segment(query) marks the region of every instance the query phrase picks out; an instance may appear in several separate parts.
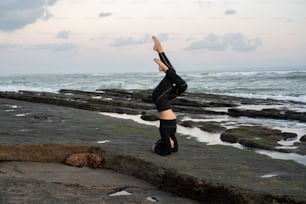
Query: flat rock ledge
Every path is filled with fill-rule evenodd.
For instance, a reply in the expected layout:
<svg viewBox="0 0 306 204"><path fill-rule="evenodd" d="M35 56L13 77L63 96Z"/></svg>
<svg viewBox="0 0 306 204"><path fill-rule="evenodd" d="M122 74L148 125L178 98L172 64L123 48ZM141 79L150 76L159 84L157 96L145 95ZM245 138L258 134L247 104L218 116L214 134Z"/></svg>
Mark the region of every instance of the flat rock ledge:
<svg viewBox="0 0 306 204"><path fill-rule="evenodd" d="M0 92L0 134L2 143L8 143L0 145L0 161L30 161L63 163L68 156L75 153L96 153L105 159L104 168L110 169L139 178L163 189L184 197L195 199L207 203L306 203L306 167L291 161L275 160L248 150L218 145L206 145L185 137L180 137L180 151L168 157L160 157L152 153L149 148L159 136L157 128L145 126L129 120L116 119L99 114L98 112L124 113L141 115L147 120L157 120L154 114L156 110L152 103L149 90L101 90L93 92L88 92L72 90L62 90L57 93L35 92L30 91L10 92ZM256 141L256 148L270 149L279 138L296 137L290 133L276 132L269 133L270 130L261 130L268 133L260 139L257 134L252 135L252 129L246 129L242 126L236 129L225 130L220 123L197 123L180 120L182 115L193 118L200 118L209 115L230 115L239 117L240 114L232 115L231 109L239 109L241 104L250 105L279 105L291 103L287 101L252 99L204 94L185 93L188 97L183 96L174 101L173 107L178 114L178 122L187 127L197 127L205 131L223 134L223 139L228 142L235 141L247 147L253 147ZM286 120L296 120L303 121L305 117L294 118L295 112L286 112ZM302 154L306 147L303 137L299 143L298 154ZM273 118L273 111L264 116L254 115L260 117ZM105 144L100 142L110 141Z"/></svg>
<svg viewBox="0 0 306 204"><path fill-rule="evenodd" d="M68 156L72 154L81 152L98 154L105 159L104 168L111 169L121 173L131 175L146 181L167 191L172 192L180 196L194 199L208 203L279 203L284 203L299 204L306 203L306 200L300 200L294 197L285 195L273 195L268 193L258 192L225 184L209 182L184 173L182 173L174 169L159 165L133 156L121 154L106 150L100 147L96 147L87 145L74 145L52 144L19 144L14 145L4 144L0 144L0 161L20 161L43 162L54 162L63 163Z"/></svg>
<svg viewBox="0 0 306 204"><path fill-rule="evenodd" d="M292 149L294 150L286 149L277 149L278 141L282 140L293 139L297 137L297 134L293 133L285 132L279 131L281 130L265 128L260 126L240 126L240 127L227 130L222 133L220 138L223 141L231 143L238 143L246 147L280 152L287 153L295 153L303 155L306 155L306 149L304 145L300 143L295 144L300 148Z"/></svg>
<svg viewBox="0 0 306 204"><path fill-rule="evenodd" d="M293 120L302 122L306 122L306 112L273 108L257 110L242 109L240 105L271 106L280 106L285 104L300 105L304 106L306 104L302 102L267 99L251 99L239 97L212 94L196 93L187 93L173 101L173 108L178 116L177 120L180 125L187 127L197 127L204 131L212 133L222 133L221 140L230 143L240 143L243 147L260 149L288 153L294 153L302 155L306 155L305 137L295 144L296 149L278 148L279 145L277 141L295 137L294 133L277 132L276 134L274 130L263 131L267 137L260 136L260 140L257 140L260 131L265 128L259 127L254 131L252 130L244 131L245 127L237 128L233 130L228 130L218 122L204 122L182 121L181 115L192 118L201 118L209 115L214 116L227 115L231 117L239 117L244 116L252 118L280 119L289 121ZM141 114L142 119L148 121L157 121L158 117L154 105L152 104L151 95L152 90L133 90L111 89L102 89L95 91L86 91L63 89L56 93L31 91L7 92L0 92L0 98L20 100L31 102L57 105L93 111L136 115ZM49 118L45 115L35 115L34 118L38 120L46 120ZM241 137L241 132L251 133L253 138L245 136ZM268 134L265 133L274 131L274 133Z"/></svg>
<svg viewBox="0 0 306 204"><path fill-rule="evenodd" d="M73 107L88 110L117 113L136 114L144 113L143 109L147 113L155 112L155 107L152 103L151 94L152 90L133 90L111 89L100 89L96 91L86 91L63 89L56 93L46 92L29 91L9 92L5 91L0 93L0 98L14 99L27 101ZM280 105L287 104L306 105L306 103L294 101L286 101L270 99L250 99L246 98L214 94L196 93L190 93L188 92L172 101L173 108L177 113L192 114L203 114L226 115L237 117L244 116L256 118L264 118L290 120L295 120L305 122L306 120L306 112L287 110L282 110L274 108L258 110L241 109L239 106L244 105ZM214 108L222 108L220 107L228 109L224 111L218 111L212 109Z"/></svg>

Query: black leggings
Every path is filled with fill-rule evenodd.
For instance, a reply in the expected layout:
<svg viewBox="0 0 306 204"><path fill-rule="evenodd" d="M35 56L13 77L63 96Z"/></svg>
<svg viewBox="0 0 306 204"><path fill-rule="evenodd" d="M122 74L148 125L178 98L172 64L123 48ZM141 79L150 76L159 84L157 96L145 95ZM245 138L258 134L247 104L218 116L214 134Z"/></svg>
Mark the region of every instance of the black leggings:
<svg viewBox="0 0 306 204"><path fill-rule="evenodd" d="M160 119L160 125L159 129L161 137L156 143L155 150L156 153L163 156L171 154L171 152L177 152L178 150L178 145L177 140L175 135L176 131L176 120L164 120ZM171 148L170 139L168 138L171 138L174 142L174 148Z"/></svg>
<svg viewBox="0 0 306 204"><path fill-rule="evenodd" d="M160 58L163 63L168 67L168 69L165 73L167 74L153 91L152 96L154 102L159 112L166 110L171 109L171 105L170 101L175 98L181 94L187 89L187 85L185 81L179 76L177 75L175 70L166 56L165 53L159 53Z"/></svg>
<svg viewBox="0 0 306 204"><path fill-rule="evenodd" d="M152 97L158 111L161 112L165 110L171 109L171 100L175 98L181 94L187 89L187 85L185 81L181 77L177 75L175 70L166 56L165 53L160 53L159 56L161 60L168 68L166 75L154 90L153 89ZM160 126L159 128L161 139L156 142L155 151L157 154L165 156L171 154L171 152L178 152L178 145L177 140L175 135L176 131L176 119L172 120L160 120ZM171 148L170 137L174 142L174 148Z"/></svg>

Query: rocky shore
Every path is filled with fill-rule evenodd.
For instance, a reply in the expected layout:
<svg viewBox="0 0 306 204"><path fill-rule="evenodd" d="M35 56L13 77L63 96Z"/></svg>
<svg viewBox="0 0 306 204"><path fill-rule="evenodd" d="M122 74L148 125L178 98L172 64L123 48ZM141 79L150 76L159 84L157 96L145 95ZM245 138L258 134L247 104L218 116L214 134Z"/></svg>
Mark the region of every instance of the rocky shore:
<svg viewBox="0 0 306 204"><path fill-rule="evenodd" d="M178 153L165 157L157 156L150 151L150 147L159 137L157 128L136 123L132 121L114 118L99 114L99 112L120 113L139 115L143 120L154 121L158 120L155 109L151 102L150 90L100 90L92 92L88 92L73 90L61 90L57 93L35 92L30 91L10 92L0 92L0 111L1 115L0 132L1 141L0 152L0 161L62 162L70 153L85 152L96 153L105 158L104 168L131 175L148 182L164 190L174 193L179 196L186 197L207 203L306 203L306 167L293 161L277 160L248 150L248 148L266 150L291 154L306 155L306 149L305 136L292 132L283 131L279 129L247 124L239 124L231 125L208 119L215 118L232 118L241 117L306 122L306 112L302 110L306 104L292 101L280 101L269 99L251 99L209 94L189 93L173 101L173 108L178 114L178 120L180 125L191 129L198 128L202 131L219 135L220 140L227 143L238 143L247 149L238 149L233 147L220 145L207 145L183 135L179 136L180 149ZM280 141L292 140L295 148L280 148ZM6 181L5 172L1 170L0 178ZM289 104L297 109L284 109ZM1 194L6 195L3 188ZM191 119L198 119L203 121L196 121Z"/></svg>
<svg viewBox="0 0 306 204"><path fill-rule="evenodd" d="M277 129L262 126L241 124L232 128L228 128L220 122L212 121L200 122L189 121L183 118L194 118L198 119L213 118L217 118L221 116L234 118L238 117L259 118L263 119L295 121L304 123L306 120L306 104L301 102L291 101L284 101L269 99L252 99L228 96L198 93L187 93L183 96L173 101L173 108L178 115L178 120L180 125L191 128L196 127L204 131L212 133L220 133L222 141L230 143L238 143L245 147L289 153L294 153L306 155L306 146L304 141L306 136L306 129L305 135L298 137L297 133L289 132L284 132ZM126 90L106 89L93 92L74 90L61 90L57 93L27 91L13 92L0 92L0 97L27 101L65 106L94 111L138 115L140 114L142 119L148 121L157 121L158 119L155 108L151 100L151 90ZM278 142L282 140L295 140L297 141L291 145L296 148L290 148L282 147ZM291 107L298 107L291 110L287 108L289 103ZM44 116L35 116L38 117L46 117ZM254 109L247 109L251 107Z"/></svg>

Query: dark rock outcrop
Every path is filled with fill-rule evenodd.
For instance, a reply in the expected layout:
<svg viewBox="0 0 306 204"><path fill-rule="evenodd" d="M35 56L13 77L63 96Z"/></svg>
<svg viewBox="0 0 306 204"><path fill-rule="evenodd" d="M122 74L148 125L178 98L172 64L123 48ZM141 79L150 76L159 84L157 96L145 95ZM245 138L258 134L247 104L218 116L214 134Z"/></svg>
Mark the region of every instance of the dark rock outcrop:
<svg viewBox="0 0 306 204"><path fill-rule="evenodd" d="M262 127L256 126L242 126L240 127L227 130L221 134L221 140L226 142L233 143L239 143L242 145L247 147L261 149L277 151L282 152L291 152L291 151L287 149L283 149L275 148L279 145L278 144L277 142L284 139L297 137L297 134L293 133L291 133L281 132L280 130L270 129Z"/></svg>
<svg viewBox="0 0 306 204"><path fill-rule="evenodd" d="M189 128L197 126L198 123L193 121L187 120L185 121L180 122L180 125L185 127L189 127Z"/></svg>
<svg viewBox="0 0 306 204"><path fill-rule="evenodd" d="M35 104L18 100L0 99L0 128L0 140L11 145L0 145L0 160L15 160L15 159L32 161L36 160L44 162L64 162L65 158L74 153L85 152L98 154L105 159L105 167L125 174L129 174L149 182L157 186L182 196L187 196L200 200L204 203L300 203L305 202L305 167L292 161L285 161L275 160L263 155L241 149L220 145L206 145L183 136L179 137L180 151L168 157L159 157L150 151L151 146L159 136L157 128L136 123L130 120L124 120L106 116L90 111L39 103ZM280 170L282 174L269 178L264 178L261 176ZM35 116L46 115L47 119L36 119ZM69 146L63 144L76 144L77 151ZM64 145L42 145L48 143L60 143ZM20 143L28 143L29 145L17 145ZM4 111L14 107L12 111ZM12 146L11 151L7 146Z"/></svg>
<svg viewBox="0 0 306 204"><path fill-rule="evenodd" d="M140 114L145 110L146 112L155 110L155 106L153 103L151 96L151 90L133 90L111 89L100 89L96 91L86 91L63 89L56 93L28 91L10 92L0 92L0 97L5 98L15 99L41 103L46 103L83 109L105 112L109 112L133 114ZM289 110L268 109L256 110L248 110L236 108L242 104L245 105L279 105L288 103L288 101L281 101L270 99L250 99L246 98L222 95L198 93L190 93L188 92L172 101L173 108L177 113L204 115L228 115L236 117L243 116L290 120L306 121L306 112L297 112ZM226 109L229 108L228 111L219 111L213 109L215 108L222 108ZM300 104L297 102L289 102L295 104Z"/></svg>
<svg viewBox="0 0 306 204"><path fill-rule="evenodd" d="M44 103L102 112L119 113L134 114L141 115L142 120L153 121L157 121L158 118L155 106L152 102L151 95L151 90L130 90L108 89L103 89L95 91L84 91L63 89L56 93L28 91L10 92L0 92L0 98L7 98L39 103ZM306 112L297 112L285 109L272 109L253 110L234 108L242 104L253 105L279 105L288 103L288 101L280 101L269 99L251 99L229 96L211 94L195 93L188 93L188 92L172 101L174 111L178 114L178 123L186 127L197 127L204 131L215 133L223 133L226 129L219 123L210 121L204 122L181 121L182 115L193 118L204 118L209 115L210 116L228 115L235 117L245 116L255 118L259 117L263 118L306 121ZM288 152L293 152L288 150L274 148L272 145L277 146L275 138L271 144L264 144L253 139L241 139L240 137L239 141L246 146L267 149L275 151ZM37 114L26 116L38 120L49 120L49 116L44 114ZM296 136L290 133L277 133L282 135L271 137L285 140ZM236 138L225 133L221 137L222 140L230 142L238 142ZM300 104L297 102L291 102L295 104Z"/></svg>
<svg viewBox="0 0 306 204"><path fill-rule="evenodd" d="M253 110L249 110L233 108L228 110L228 114L231 116L237 117L244 116L255 118L267 118L278 119L291 120L295 120L303 122L306 122L306 112L298 112L286 110L271 109Z"/></svg>
<svg viewBox="0 0 306 204"><path fill-rule="evenodd" d="M306 135L305 135L301 137L300 140L302 142L306 142Z"/></svg>
<svg viewBox="0 0 306 204"><path fill-rule="evenodd" d="M145 120L146 121L158 121L159 119L160 118L156 115L158 114L152 114L144 112L141 114L141 119Z"/></svg>
<svg viewBox="0 0 306 204"><path fill-rule="evenodd" d="M222 132L226 130L226 128L221 125L217 122L196 122L188 120L178 123L181 125L185 127L197 127L204 131L212 133L217 133Z"/></svg>
<svg viewBox="0 0 306 204"><path fill-rule="evenodd" d="M306 155L306 142L298 142L294 143L294 147L295 145L297 148L298 149L294 149L293 152L297 154L304 155Z"/></svg>

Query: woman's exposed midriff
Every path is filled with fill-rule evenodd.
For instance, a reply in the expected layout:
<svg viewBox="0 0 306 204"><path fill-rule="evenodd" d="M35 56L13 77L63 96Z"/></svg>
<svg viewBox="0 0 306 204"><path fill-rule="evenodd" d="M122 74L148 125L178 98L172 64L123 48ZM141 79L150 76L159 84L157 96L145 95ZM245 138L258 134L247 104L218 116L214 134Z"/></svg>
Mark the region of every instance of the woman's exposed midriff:
<svg viewBox="0 0 306 204"><path fill-rule="evenodd" d="M159 112L159 118L163 120L172 120L176 119L176 115L175 114L172 110L173 109L169 109Z"/></svg>

